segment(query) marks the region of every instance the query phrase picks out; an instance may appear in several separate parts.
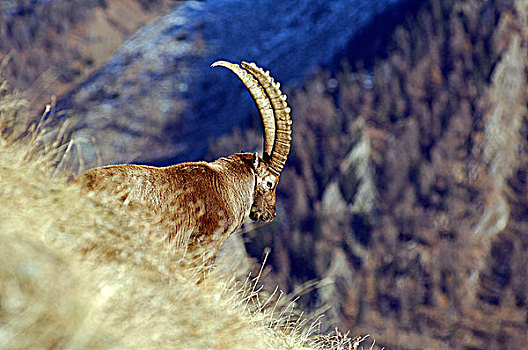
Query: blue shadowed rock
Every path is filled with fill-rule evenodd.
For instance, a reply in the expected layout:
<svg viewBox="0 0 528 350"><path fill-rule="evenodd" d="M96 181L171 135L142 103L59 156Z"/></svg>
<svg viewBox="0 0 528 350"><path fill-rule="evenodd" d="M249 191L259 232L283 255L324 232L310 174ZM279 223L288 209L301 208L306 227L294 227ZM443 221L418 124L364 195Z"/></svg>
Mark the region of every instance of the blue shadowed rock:
<svg viewBox="0 0 528 350"><path fill-rule="evenodd" d="M231 131L234 126L248 126L255 111L254 106L241 84L228 72L208 67L214 61L220 59L236 62L243 60L255 61L258 65L270 70L272 75L283 85L296 86L314 67L331 65L333 61L376 15L389 12L400 4L411 0L343 0L329 1L265 0L257 1L235 0L187 1L170 13L143 27L114 54L105 65L74 90L59 101L58 108L69 109L82 115L85 129L78 132L79 136L90 138L95 135L105 163L130 161L145 162L158 165L203 158L207 151L209 139ZM95 164L95 152L84 146L84 157L88 164Z"/></svg>

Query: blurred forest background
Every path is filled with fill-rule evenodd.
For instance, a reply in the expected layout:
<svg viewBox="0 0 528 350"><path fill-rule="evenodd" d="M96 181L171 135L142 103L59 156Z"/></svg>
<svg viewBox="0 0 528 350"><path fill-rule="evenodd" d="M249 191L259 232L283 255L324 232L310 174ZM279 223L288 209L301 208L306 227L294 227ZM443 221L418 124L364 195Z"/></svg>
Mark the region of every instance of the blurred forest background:
<svg viewBox="0 0 528 350"><path fill-rule="evenodd" d="M263 1L280 7L281 12L272 7L254 9L263 19L251 13L251 3L233 0L199 2L120 0L69 1L63 0L20 0L0 2L0 44L1 74L10 84L24 91L37 118L52 96L56 96L56 110L79 119L74 133L86 167L128 161L160 165L196 158L211 159L234 152L259 150L262 141L257 119L247 94L228 92L238 84L226 72L213 72L207 67L214 59L251 60L269 69L286 87L293 118L293 148L278 187L278 214L273 224L246 226L245 247L248 255L261 262L265 248L271 248L264 286L291 292L316 279L324 282L299 297L300 310L326 310L322 328L338 327L369 335L388 349L522 349L528 341L528 138L527 112L528 90L528 2L521 0L453 0L379 1L375 6L363 1ZM244 21L259 23L244 31ZM264 17L281 21L285 24L267 23Z"/></svg>

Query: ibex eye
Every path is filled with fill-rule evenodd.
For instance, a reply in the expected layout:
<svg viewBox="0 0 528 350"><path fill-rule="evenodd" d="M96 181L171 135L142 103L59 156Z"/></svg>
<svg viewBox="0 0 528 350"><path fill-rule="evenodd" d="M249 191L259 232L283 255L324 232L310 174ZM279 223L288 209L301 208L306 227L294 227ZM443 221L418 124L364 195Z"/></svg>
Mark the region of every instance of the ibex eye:
<svg viewBox="0 0 528 350"><path fill-rule="evenodd" d="M266 186L269 188L267 189L271 189L273 186L273 182L269 181L267 181Z"/></svg>

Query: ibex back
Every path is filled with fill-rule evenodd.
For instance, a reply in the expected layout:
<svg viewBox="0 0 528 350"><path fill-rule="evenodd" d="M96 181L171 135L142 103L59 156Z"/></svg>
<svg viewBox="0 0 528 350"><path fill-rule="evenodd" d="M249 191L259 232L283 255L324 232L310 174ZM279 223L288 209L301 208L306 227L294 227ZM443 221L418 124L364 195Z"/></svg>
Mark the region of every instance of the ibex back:
<svg viewBox="0 0 528 350"><path fill-rule="evenodd" d="M291 137L291 127L290 110L286 102L286 96L281 93L279 83L275 83L271 76L253 63L242 62L241 66L223 61L216 61L211 67L221 66L231 70L242 82L249 91L258 110L263 129L264 138L263 157L255 153L239 153L211 162L189 162L161 168L127 164L94 168L83 174L79 180L83 186L91 190L107 192L117 196L125 202L159 216L172 224L170 237L183 237L191 249L201 246L211 250L213 258L221 243L243 224L248 216L253 220L272 221L276 214L276 188L290 149Z"/></svg>

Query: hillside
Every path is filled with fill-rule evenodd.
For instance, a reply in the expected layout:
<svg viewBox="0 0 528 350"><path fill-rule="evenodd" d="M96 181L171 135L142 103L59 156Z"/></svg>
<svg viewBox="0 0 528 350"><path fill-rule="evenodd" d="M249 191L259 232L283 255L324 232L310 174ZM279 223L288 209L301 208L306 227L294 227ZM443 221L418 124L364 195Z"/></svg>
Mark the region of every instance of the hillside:
<svg viewBox="0 0 528 350"><path fill-rule="evenodd" d="M38 114L43 101L49 100L51 96L64 93L80 82L96 69L128 38L139 28L179 4L174 0L156 0L152 1L136 0L74 0L70 1L58 0L47 1L37 0L29 1L15 0L0 3L0 57L2 77L15 87L23 91L27 91L27 98Z"/></svg>
<svg viewBox="0 0 528 350"><path fill-rule="evenodd" d="M260 150L262 140L253 105L231 74L207 68L218 53L259 62L282 82L292 110L293 130L292 150L277 189L277 216L273 223L243 226L245 244L236 248L237 256L260 262L269 253L260 281L267 296L278 289L297 296L296 307L310 315L326 310L319 327L323 333L338 327L356 334L369 334L385 349L522 349L528 341L528 235L527 215L528 201L528 2L521 0L434 0L384 1L390 11L375 7L383 2L364 1L355 11L345 12L348 1L276 1L284 9L293 6L287 17L247 15L255 8L266 15L275 10L268 0L255 7L243 0L188 1L141 28L111 56L57 100L59 108L76 110L69 122L78 121L73 147L66 149L74 159L53 166L83 168L96 164L137 160L157 165L169 164L184 157L212 159L236 152ZM104 234L67 232L51 251L79 279L78 270L88 271L86 285L107 285L97 260L136 272L135 249L154 269L153 285L162 289L169 300L189 302L166 291L163 283L178 284L157 268L148 249L165 251L159 242L139 244L153 238L137 231L137 221L127 215L120 222L105 203L92 205L102 212L82 214L83 229L95 224ZM51 221L18 216L19 207L11 207L2 219L11 224L11 216L30 226L29 243L48 253L41 242L67 220L43 213L41 208L53 208L53 213L75 214L89 200L70 195L61 175L53 180L41 174L42 168L22 168L23 163L4 153L28 154L3 148L4 165L2 177L6 189L2 204L15 192L44 188L39 206L20 201ZM118 335L124 329L109 317L113 327L92 327ZM54 191L80 205L61 205ZM301 331L301 340L293 334L293 344L312 345ZM178 268L174 275L188 281L194 278ZM103 247L115 244L120 250L108 255ZM127 282L121 278L114 287L120 294ZM132 317L131 330L138 330L140 321ZM140 277L132 283L150 288ZM218 292L217 285L213 277L208 285ZM234 10L222 4L244 4ZM332 32L347 36L334 41ZM364 27L353 27L360 16ZM131 246L116 244L124 237ZM203 305L211 301L204 290ZM193 332L186 320L181 328ZM176 256L161 261L169 266ZM63 114L50 120L64 122ZM277 25L285 30L275 37ZM262 269L256 265L253 277ZM107 289L95 289L94 296ZM104 10L100 3L91 8Z"/></svg>

